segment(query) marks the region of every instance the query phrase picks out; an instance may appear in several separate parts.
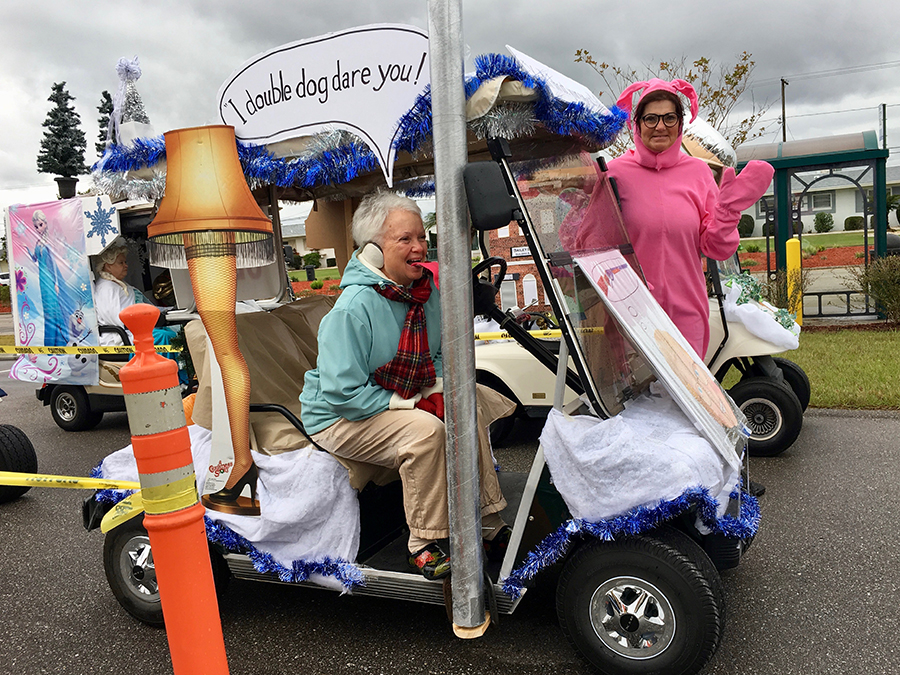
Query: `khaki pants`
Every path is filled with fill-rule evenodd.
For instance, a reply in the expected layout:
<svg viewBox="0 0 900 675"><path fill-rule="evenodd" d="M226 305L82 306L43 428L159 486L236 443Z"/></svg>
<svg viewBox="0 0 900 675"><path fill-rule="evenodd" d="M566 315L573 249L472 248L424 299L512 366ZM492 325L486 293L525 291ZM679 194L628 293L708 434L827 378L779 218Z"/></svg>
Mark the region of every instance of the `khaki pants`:
<svg viewBox="0 0 900 675"><path fill-rule="evenodd" d="M343 419L314 435L314 440L331 453L339 457L398 470L402 481L405 515L412 535L429 540L449 537L448 501L447 490L444 423L434 415L418 409L410 410L389 410L362 421L350 421ZM481 508L482 516L500 512L507 504L501 492L491 453L487 427L479 413L478 425Z"/></svg>

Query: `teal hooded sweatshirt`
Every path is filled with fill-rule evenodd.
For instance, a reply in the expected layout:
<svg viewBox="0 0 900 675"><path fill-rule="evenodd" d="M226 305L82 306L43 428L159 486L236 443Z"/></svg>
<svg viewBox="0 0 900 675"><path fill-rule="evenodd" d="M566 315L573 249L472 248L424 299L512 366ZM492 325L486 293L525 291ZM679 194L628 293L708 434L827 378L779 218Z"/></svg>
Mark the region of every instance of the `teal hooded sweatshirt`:
<svg viewBox="0 0 900 675"><path fill-rule="evenodd" d="M373 373L395 357L409 305L387 299L378 293L373 287L395 283L375 273L360 262L354 253L344 272L340 285L342 292L331 311L322 319L318 332L318 350L317 367L305 373L304 386L300 395L302 421L308 433L315 434L329 427L341 418L353 421L363 420L389 409L392 393L374 382ZM432 279L432 294L424 306L429 347L437 377L442 378L440 304L440 297Z"/></svg>

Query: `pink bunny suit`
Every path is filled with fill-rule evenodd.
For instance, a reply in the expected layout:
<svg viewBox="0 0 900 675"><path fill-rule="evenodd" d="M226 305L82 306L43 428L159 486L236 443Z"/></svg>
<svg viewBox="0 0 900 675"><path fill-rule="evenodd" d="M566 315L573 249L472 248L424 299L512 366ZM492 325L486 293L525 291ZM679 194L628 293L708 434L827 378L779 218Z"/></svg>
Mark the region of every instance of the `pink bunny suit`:
<svg viewBox="0 0 900 675"><path fill-rule="evenodd" d="M633 135L636 148L609 162L609 175L616 179L624 222L651 292L700 357L705 357L709 339L709 308L701 254L717 260L727 259L737 251L739 236L736 226L742 210L755 202L768 186L773 172L771 165L752 161L736 180L732 169L727 169L719 191L708 164L681 152L681 132L672 146L657 154L644 147L638 130ZM670 82L655 79L628 87L616 105L628 111L633 91L643 88L642 96L659 89L685 93L691 103L692 121L696 116L696 94L689 84L681 80Z"/></svg>

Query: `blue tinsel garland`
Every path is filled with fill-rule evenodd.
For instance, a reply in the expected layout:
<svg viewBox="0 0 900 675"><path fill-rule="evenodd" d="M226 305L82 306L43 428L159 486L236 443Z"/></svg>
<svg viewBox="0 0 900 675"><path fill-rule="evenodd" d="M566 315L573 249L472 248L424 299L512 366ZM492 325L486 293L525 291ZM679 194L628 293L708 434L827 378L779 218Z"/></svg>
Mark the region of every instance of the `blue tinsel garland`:
<svg viewBox="0 0 900 675"><path fill-rule="evenodd" d="M223 524L216 522L205 516L204 521L208 540L222 547L229 552L247 554L258 573L275 573L281 581L289 583L299 583L307 580L314 574L337 579L346 591L365 585L365 577L359 568L353 563L343 560L333 560L327 557L322 561L295 560L290 568L279 563L268 553L259 550L252 543ZM134 491L108 490L98 490L95 494L95 500L99 502L118 503ZM92 478L104 478L100 464L91 471Z"/></svg>
<svg viewBox="0 0 900 675"><path fill-rule="evenodd" d="M662 501L654 507L639 507L617 517L598 522L590 522L578 519L569 520L543 539L534 549L527 554L522 564L503 580L503 591L513 598L519 597L526 582L547 567L562 559L568 550L574 538L587 535L611 542L616 536L632 536L653 530L696 505L701 522L713 532L732 538L746 538L755 535L758 529L760 516L757 499L746 493L741 494L741 509L739 517L727 516L718 519L716 501L704 487L689 489L673 500ZM738 494L735 490L730 497L737 498Z"/></svg>
<svg viewBox="0 0 900 675"><path fill-rule="evenodd" d="M377 170L378 162L373 152L361 141L351 140L295 159L276 158L263 146L238 143L238 152L248 183L254 188L263 185L309 189L324 185L336 185L348 182L360 175ZM502 76L510 76L539 93L533 111L534 116L548 131L565 136L579 136L591 143L603 146L609 144L622 129L627 119L627 114L615 107L606 115L599 114L580 103L570 103L554 98L543 80L526 72L513 57L497 54L487 54L476 58L476 74L465 81L467 99L486 81ZM113 144L108 147L101 160L93 167L93 171L122 173L154 166L165 157L164 136L137 139L131 148ZM417 97L413 107L398 120L398 131L393 144L397 150L412 153L429 150L432 136L431 91L427 89ZM426 196L433 193L433 182L415 187L413 196Z"/></svg>

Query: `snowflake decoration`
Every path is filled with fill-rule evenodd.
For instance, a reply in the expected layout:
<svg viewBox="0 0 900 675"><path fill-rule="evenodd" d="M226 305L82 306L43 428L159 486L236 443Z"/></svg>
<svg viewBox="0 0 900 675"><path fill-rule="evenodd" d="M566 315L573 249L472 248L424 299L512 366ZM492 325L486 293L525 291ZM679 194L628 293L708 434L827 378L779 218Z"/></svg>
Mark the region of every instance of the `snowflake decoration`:
<svg viewBox="0 0 900 675"><path fill-rule="evenodd" d="M98 235L101 237L101 246L106 247L106 234L118 235L118 229L113 225L111 216L115 214L116 210L113 206L109 210L104 209L101 198L97 196L97 210L93 212L85 210L85 216L91 221L92 225L86 236L89 238Z"/></svg>

